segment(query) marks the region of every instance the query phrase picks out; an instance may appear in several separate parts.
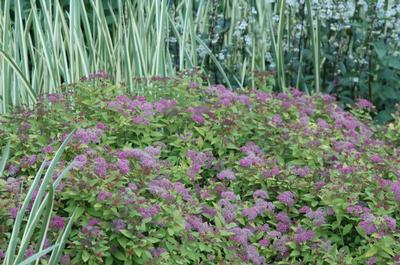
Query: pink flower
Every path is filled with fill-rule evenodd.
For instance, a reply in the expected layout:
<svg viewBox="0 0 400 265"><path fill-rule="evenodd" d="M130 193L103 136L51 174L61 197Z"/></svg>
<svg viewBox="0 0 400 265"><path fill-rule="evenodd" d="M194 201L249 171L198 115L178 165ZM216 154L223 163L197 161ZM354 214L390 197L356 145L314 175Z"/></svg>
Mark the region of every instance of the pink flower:
<svg viewBox="0 0 400 265"><path fill-rule="evenodd" d="M330 127L329 125L324 119L318 118L317 123L320 128L324 129L328 129Z"/></svg>
<svg viewBox="0 0 400 265"><path fill-rule="evenodd" d="M63 217L58 216L54 216L51 220L49 227L52 228L56 229L61 230L63 229L65 225L65 221Z"/></svg>
<svg viewBox="0 0 400 265"><path fill-rule="evenodd" d="M220 172L217 176L218 179L222 180L226 179L227 180L235 180L236 178L234 172L228 169L229 170L224 170Z"/></svg>
<svg viewBox="0 0 400 265"><path fill-rule="evenodd" d="M15 219L17 216L19 209L17 208L11 208L10 210L10 214L13 219Z"/></svg>
<svg viewBox="0 0 400 265"><path fill-rule="evenodd" d="M161 209L159 205L155 205L147 208L140 208L139 211L140 215L141 213L142 218L147 218L156 216L160 210Z"/></svg>
<svg viewBox="0 0 400 265"><path fill-rule="evenodd" d="M281 203L290 207L294 205L294 194L292 192L288 191L284 192L283 192L278 195L278 199Z"/></svg>
<svg viewBox="0 0 400 265"><path fill-rule="evenodd" d="M53 151L53 149L51 145L49 145L47 146L43 148L42 147L42 152L46 154L52 153Z"/></svg>
<svg viewBox="0 0 400 265"><path fill-rule="evenodd" d="M357 106L361 109L373 109L374 107L374 106L371 102L366 99L359 99L358 103L357 101Z"/></svg>
<svg viewBox="0 0 400 265"><path fill-rule="evenodd" d="M221 193L221 197L230 201L235 201L237 198L235 194L236 193L234 193L230 191L226 191Z"/></svg>
<svg viewBox="0 0 400 265"><path fill-rule="evenodd" d="M304 214L309 212L313 210L309 209L311 208L307 206L303 206L303 207L299 209L299 213L303 213Z"/></svg>
<svg viewBox="0 0 400 265"><path fill-rule="evenodd" d="M76 169L80 169L84 167L86 165L87 161L87 157L84 155L79 155L77 156L76 156L73 162L73 167Z"/></svg>
<svg viewBox="0 0 400 265"><path fill-rule="evenodd" d="M272 97L270 93L260 92L257 91L256 96L258 101L266 103L264 102L266 102L272 98L270 97Z"/></svg>
<svg viewBox="0 0 400 265"><path fill-rule="evenodd" d="M314 236L314 234L312 230L305 230L301 227L296 230L296 234L294 239L297 244L305 243L306 242L312 240L312 239Z"/></svg>
<svg viewBox="0 0 400 265"><path fill-rule="evenodd" d="M244 228L235 227L230 229L230 231L234 233L234 237L233 235L230 239L231 240L245 246L248 244L248 240L252 233L250 229L246 228Z"/></svg>
<svg viewBox="0 0 400 265"><path fill-rule="evenodd" d="M203 124L205 121L204 117L202 116L204 115L198 114L193 114L192 116L192 120L197 123L199 124Z"/></svg>
<svg viewBox="0 0 400 265"><path fill-rule="evenodd" d="M97 157L96 159L95 157L95 170L96 174L97 174L101 177L105 177L107 173L108 164L107 163L105 159L101 157Z"/></svg>
<svg viewBox="0 0 400 265"><path fill-rule="evenodd" d="M26 251L25 253L25 257L30 257L35 254L35 251L33 247L29 247Z"/></svg>
<svg viewBox="0 0 400 265"><path fill-rule="evenodd" d="M268 168L263 171L263 175L265 178L269 178L275 176L276 176L280 173L280 169L277 167L275 166L270 169Z"/></svg>
<svg viewBox="0 0 400 265"><path fill-rule="evenodd" d="M123 175L127 174L130 170L129 161L126 159L119 159L117 162L117 166L119 170L119 172Z"/></svg>
<svg viewBox="0 0 400 265"><path fill-rule="evenodd" d="M396 201L400 201L400 181L396 181L398 182L393 182L391 186L391 189L394 194L394 196Z"/></svg>
<svg viewBox="0 0 400 265"><path fill-rule="evenodd" d="M261 162L261 159L258 157L252 154L253 155L249 155L243 158L239 161L240 166L246 168L250 167L257 164Z"/></svg>
<svg viewBox="0 0 400 265"><path fill-rule="evenodd" d="M268 199L268 197L269 197L267 192L263 190L259 189L260 190L256 190L253 194L253 198L255 199L259 198L264 199Z"/></svg>
<svg viewBox="0 0 400 265"><path fill-rule="evenodd" d="M272 121L275 126L278 126L282 124L282 119L280 115L277 114L273 116L272 117L271 119Z"/></svg>
<svg viewBox="0 0 400 265"><path fill-rule="evenodd" d="M366 220L368 221L362 221L358 224L360 228L361 227L364 230L367 235L370 235L377 231L377 229L375 225L374 226L373 222Z"/></svg>
<svg viewBox="0 0 400 265"><path fill-rule="evenodd" d="M111 192L101 191L100 192L97 198L99 201L103 201L112 197L112 193Z"/></svg>
<svg viewBox="0 0 400 265"><path fill-rule="evenodd" d="M261 239L258 243L261 245L259 246L266 247L270 244L268 243L270 243L268 239L266 238Z"/></svg>
<svg viewBox="0 0 400 265"><path fill-rule="evenodd" d="M242 214L242 215L250 220L255 220L258 215L257 209L253 207L249 207L251 208L247 208L243 209Z"/></svg>
<svg viewBox="0 0 400 265"><path fill-rule="evenodd" d="M60 257L60 264L63 265L70 265L71 263L71 259L69 255L64 255Z"/></svg>
<svg viewBox="0 0 400 265"><path fill-rule="evenodd" d="M290 228L289 224L281 222L278 222L276 226L276 230L282 233L284 233L288 232Z"/></svg>
<svg viewBox="0 0 400 265"><path fill-rule="evenodd" d="M156 247L158 248L154 248L151 252L153 257L160 257L165 251L165 249L161 247Z"/></svg>
<svg viewBox="0 0 400 265"><path fill-rule="evenodd" d="M382 163L383 161L383 160L379 155L375 154L370 157L371 162L376 163Z"/></svg>
<svg viewBox="0 0 400 265"><path fill-rule="evenodd" d="M113 223L115 230L119 232L120 230L125 229L126 225L126 223L121 219L117 219L113 221Z"/></svg>
<svg viewBox="0 0 400 265"><path fill-rule="evenodd" d="M377 261L377 259L374 255L373 257L369 258L367 262L367 265L372 265L376 263Z"/></svg>
<svg viewBox="0 0 400 265"><path fill-rule="evenodd" d="M384 220L388 228L393 231L396 229L396 219L393 218L389 216L384 216Z"/></svg>
<svg viewBox="0 0 400 265"><path fill-rule="evenodd" d="M150 123L149 120L141 116L135 116L132 121L136 124L139 125L148 125Z"/></svg>

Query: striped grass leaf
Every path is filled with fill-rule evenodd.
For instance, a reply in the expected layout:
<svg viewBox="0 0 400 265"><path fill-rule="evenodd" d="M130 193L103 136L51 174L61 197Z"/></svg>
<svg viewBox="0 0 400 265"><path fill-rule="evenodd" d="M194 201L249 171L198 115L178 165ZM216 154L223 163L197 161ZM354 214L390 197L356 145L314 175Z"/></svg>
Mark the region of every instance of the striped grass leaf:
<svg viewBox="0 0 400 265"><path fill-rule="evenodd" d="M21 80L22 81L31 100L35 103L37 102L36 96L31 86L29 81L25 76L18 66L16 62L9 56L7 52L0 48L0 54L5 60L12 68ZM6 102L5 98L8 93L9 92L3 92L3 102ZM8 108L9 107L5 106L4 105L3 110L7 110ZM5 74L1 77L4 79L6 78ZM6 85L3 89L7 89Z"/></svg>
<svg viewBox="0 0 400 265"><path fill-rule="evenodd" d="M43 250L31 256L19 263L17 264L20 265L24 265L33 264L31 263L40 260L40 258L44 256L50 252L52 251L60 245L54 244L56 245L54 245ZM55 265L58 263L48 263L48 265Z"/></svg>
<svg viewBox="0 0 400 265"><path fill-rule="evenodd" d="M267 13L267 17L269 30L272 46L272 52L276 67L277 71L277 79L278 85L281 91L286 92L287 90L286 85L284 65L283 41L283 36L285 25L285 0L280 0L277 5L279 17L277 34L275 34L274 28L274 24L272 18L273 15L272 10L272 5L268 3Z"/></svg>
<svg viewBox="0 0 400 265"><path fill-rule="evenodd" d="M0 162L0 178L2 177L6 164L10 151L10 141L8 141L4 149L3 148L2 156Z"/></svg>
<svg viewBox="0 0 400 265"><path fill-rule="evenodd" d="M320 88L320 52L319 29L319 23L318 14L315 14L315 19L314 21L313 15L313 11L311 5L311 0L305 0L307 9L307 19L310 35L313 56L314 71L315 93L319 93L321 89Z"/></svg>
<svg viewBox="0 0 400 265"><path fill-rule="evenodd" d="M44 212L45 219L42 224L39 236L40 245L39 250L44 242L44 239L47 233L47 228L49 224L51 210L54 202L54 186L51 185L49 193L45 194L49 182L54 174L55 168L64 150L69 142L72 138L74 132L71 132L66 138L55 154L48 167L43 179L41 179L42 174L46 165L46 161L43 162L38 171L17 214L14 224L9 243L5 256L4 265L16 265L22 262L26 250L42 214ZM33 196L33 194L41 181L41 184L33 204L20 241L19 238L23 218ZM17 255L15 253L19 240L20 244ZM38 254L45 251L43 249ZM64 175L67 173L63 170Z"/></svg>

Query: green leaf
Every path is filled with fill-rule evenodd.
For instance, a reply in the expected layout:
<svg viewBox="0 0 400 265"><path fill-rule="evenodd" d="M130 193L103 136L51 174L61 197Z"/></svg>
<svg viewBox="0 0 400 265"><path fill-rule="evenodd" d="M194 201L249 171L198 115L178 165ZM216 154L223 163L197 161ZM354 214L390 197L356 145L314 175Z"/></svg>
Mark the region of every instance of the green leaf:
<svg viewBox="0 0 400 265"><path fill-rule="evenodd" d="M373 45L377 54L378 57L381 61L386 54L387 52L387 45L382 41L378 41L373 44Z"/></svg>
<svg viewBox="0 0 400 265"><path fill-rule="evenodd" d="M347 224L343 229L343 235L344 235L348 234L351 230L353 226L352 224Z"/></svg>
<svg viewBox="0 0 400 265"><path fill-rule="evenodd" d="M295 257L300 256L300 252L296 250L292 251L291 250L290 255L291 257Z"/></svg>
<svg viewBox="0 0 400 265"><path fill-rule="evenodd" d="M119 232L128 238L132 239L136 237L129 231L125 229L121 229L123 230L119 230L121 231Z"/></svg>
<svg viewBox="0 0 400 265"><path fill-rule="evenodd" d="M86 262L89 260L90 256L89 251L88 253L85 249L82 254L82 259L85 263Z"/></svg>
<svg viewBox="0 0 400 265"><path fill-rule="evenodd" d="M106 265L112 265L113 263L113 258L110 256L106 258Z"/></svg>
<svg viewBox="0 0 400 265"><path fill-rule="evenodd" d="M387 253L392 256L395 256L395 254L393 250L391 250L393 249L389 247L384 245L383 247L382 245L382 249Z"/></svg>
<svg viewBox="0 0 400 265"><path fill-rule="evenodd" d="M358 226L355 227L357 231L361 236L365 237L366 235L365 231L361 228Z"/></svg>
<svg viewBox="0 0 400 265"><path fill-rule="evenodd" d="M120 245L125 249L127 244L127 239L122 237L118 237L117 240Z"/></svg>
<svg viewBox="0 0 400 265"><path fill-rule="evenodd" d="M151 237L147 237L146 240L151 243L153 244L161 241L160 240L159 238Z"/></svg>
<svg viewBox="0 0 400 265"><path fill-rule="evenodd" d="M394 57L393 56L386 59L388 66L392 67L398 70L400 70L400 58Z"/></svg>
<svg viewBox="0 0 400 265"><path fill-rule="evenodd" d="M174 234L174 230L171 228L169 227L168 226L167 231L170 236L173 236Z"/></svg>
<svg viewBox="0 0 400 265"><path fill-rule="evenodd" d="M112 255L119 260L124 261L127 259L124 253L119 250L118 250L114 252L113 253Z"/></svg>
<svg viewBox="0 0 400 265"><path fill-rule="evenodd" d="M135 254L139 257L141 257L143 253L143 250L139 248L135 248L134 250Z"/></svg>
<svg viewBox="0 0 400 265"><path fill-rule="evenodd" d="M26 77L22 72L13 58L8 55L4 50L0 48L0 53L6 60L17 74L18 78L19 77L26 88L26 91L29 96L34 103L38 102L34 93L31 85Z"/></svg>
<svg viewBox="0 0 400 265"><path fill-rule="evenodd" d="M296 243L292 242L288 242L286 245L290 247L292 249L296 249Z"/></svg>
<svg viewBox="0 0 400 265"><path fill-rule="evenodd" d="M8 141L5 148L3 150L2 156L0 162L0 178L2 177L5 166L9 155L10 147L10 141Z"/></svg>
<svg viewBox="0 0 400 265"><path fill-rule="evenodd" d="M377 247L373 245L373 246L369 248L367 252L364 254L365 258L368 258L373 256L378 252L378 248Z"/></svg>

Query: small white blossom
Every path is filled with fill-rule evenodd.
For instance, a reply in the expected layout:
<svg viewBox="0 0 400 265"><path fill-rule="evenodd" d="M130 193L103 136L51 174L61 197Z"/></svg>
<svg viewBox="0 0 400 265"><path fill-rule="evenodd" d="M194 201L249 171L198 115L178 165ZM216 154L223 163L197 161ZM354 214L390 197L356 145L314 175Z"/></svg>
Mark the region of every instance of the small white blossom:
<svg viewBox="0 0 400 265"><path fill-rule="evenodd" d="M246 21L247 20L242 20L237 28L238 28L238 29L243 31L247 28L248 24Z"/></svg>
<svg viewBox="0 0 400 265"><path fill-rule="evenodd" d="M205 47L201 46L199 46L198 49L199 56L202 58L204 58L208 53Z"/></svg>
<svg viewBox="0 0 400 265"><path fill-rule="evenodd" d="M265 55L265 60L268 62L272 62L273 61L272 56L270 52L267 52Z"/></svg>
<svg viewBox="0 0 400 265"><path fill-rule="evenodd" d="M244 39L244 40L246 44L246 45L251 46L252 44L252 40L250 36L248 35L246 35Z"/></svg>
<svg viewBox="0 0 400 265"><path fill-rule="evenodd" d="M240 30L236 29L233 34L233 36L240 37L242 33Z"/></svg>

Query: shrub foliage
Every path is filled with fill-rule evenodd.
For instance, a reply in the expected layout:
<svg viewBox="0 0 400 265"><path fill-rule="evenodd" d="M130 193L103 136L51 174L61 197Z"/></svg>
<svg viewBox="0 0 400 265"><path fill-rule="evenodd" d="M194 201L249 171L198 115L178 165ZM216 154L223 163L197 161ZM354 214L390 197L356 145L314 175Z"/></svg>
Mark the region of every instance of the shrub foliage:
<svg viewBox="0 0 400 265"><path fill-rule="evenodd" d="M73 210L77 207L76 217L60 264L358 264L395 264L400 258L399 230L400 170L397 158L399 151L396 140L398 128L392 124L383 129L370 123L369 113L375 109L367 100L360 100L348 113L338 107L334 97L326 95L306 96L294 88L287 94L252 90L232 92L221 85L204 87L192 80L165 81L168 93L161 99L131 95L104 79L93 76L88 81L66 87L64 93L43 96L33 111L22 110L9 116L2 116L0 122L0 142L2 146L11 139L11 157L5 169L5 178L0 180L0 232L0 249L5 249L16 212L38 166L38 161L51 158L55 148L66 136L66 132L77 129L63 156L64 161L74 160L73 168L60 184L55 194L54 215L51 220L48 242L53 243Z"/></svg>

